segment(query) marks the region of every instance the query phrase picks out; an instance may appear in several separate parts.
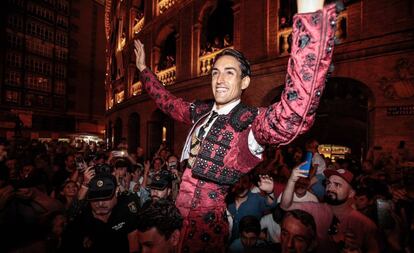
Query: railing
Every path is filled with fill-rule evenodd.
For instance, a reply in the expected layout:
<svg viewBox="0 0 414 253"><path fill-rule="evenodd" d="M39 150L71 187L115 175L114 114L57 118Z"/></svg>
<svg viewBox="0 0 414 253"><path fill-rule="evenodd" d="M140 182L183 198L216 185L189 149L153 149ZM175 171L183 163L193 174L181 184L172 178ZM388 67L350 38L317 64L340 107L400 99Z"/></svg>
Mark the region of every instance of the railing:
<svg viewBox="0 0 414 253"><path fill-rule="evenodd" d="M115 96L115 102L118 104L122 102L124 100L125 96L125 92L123 91L116 93Z"/></svg>
<svg viewBox="0 0 414 253"><path fill-rule="evenodd" d="M144 18L141 18L133 28L133 34L135 34L135 35L139 33L142 29L144 25Z"/></svg>
<svg viewBox="0 0 414 253"><path fill-rule="evenodd" d="M289 28L285 28L279 31L278 36L279 54L281 56L289 54L291 45L291 41L289 41L289 37L290 35L291 37L292 29L290 26Z"/></svg>
<svg viewBox="0 0 414 253"><path fill-rule="evenodd" d="M216 55L223 51L223 50L227 48L224 48L217 51L201 56L200 56L199 60L200 68L200 75L205 75L209 74L213 66L213 62ZM229 48L234 48L232 47L226 47Z"/></svg>
<svg viewBox="0 0 414 253"><path fill-rule="evenodd" d="M171 8L177 1L178 3L178 0L159 0L158 3L159 14L160 14L164 13L167 9Z"/></svg>
<svg viewBox="0 0 414 253"><path fill-rule="evenodd" d="M158 79L165 85L163 86L168 86L174 83L176 79L176 66L175 66L168 68L164 70L159 71L157 74Z"/></svg>
<svg viewBox="0 0 414 253"><path fill-rule="evenodd" d="M133 84L132 83L131 89L131 93L129 93L133 95L133 96L142 94L142 83L139 81L137 82Z"/></svg>
<svg viewBox="0 0 414 253"><path fill-rule="evenodd" d="M290 53L291 45L292 41L288 38L290 37L292 32L292 28L291 27L282 29L278 32L278 36L279 54L281 56L286 55ZM336 25L336 29L335 36L337 40L337 42L342 43L346 40L347 36L347 28L348 14L346 10L345 10L338 15Z"/></svg>

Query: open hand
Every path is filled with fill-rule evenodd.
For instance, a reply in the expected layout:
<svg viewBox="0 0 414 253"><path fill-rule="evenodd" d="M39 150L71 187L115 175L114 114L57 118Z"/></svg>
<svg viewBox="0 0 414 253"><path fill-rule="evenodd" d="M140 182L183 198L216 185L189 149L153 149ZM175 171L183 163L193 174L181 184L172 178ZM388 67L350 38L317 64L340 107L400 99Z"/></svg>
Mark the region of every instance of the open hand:
<svg viewBox="0 0 414 253"><path fill-rule="evenodd" d="M146 67L145 62L145 55L144 46L137 38L134 42L134 52L136 56L136 65L139 70L139 71L143 71Z"/></svg>
<svg viewBox="0 0 414 253"><path fill-rule="evenodd" d="M273 178L268 175L259 175L259 180L258 185L259 189L267 193L268 194L273 192L274 186Z"/></svg>

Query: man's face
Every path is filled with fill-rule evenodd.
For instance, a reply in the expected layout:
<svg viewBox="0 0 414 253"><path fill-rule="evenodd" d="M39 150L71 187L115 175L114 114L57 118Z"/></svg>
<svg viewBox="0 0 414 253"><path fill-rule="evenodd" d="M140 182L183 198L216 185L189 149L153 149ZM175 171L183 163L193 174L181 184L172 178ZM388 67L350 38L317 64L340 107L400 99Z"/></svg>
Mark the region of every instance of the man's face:
<svg viewBox="0 0 414 253"><path fill-rule="evenodd" d="M310 228L308 228L304 225L298 220L292 216L288 216L282 221L281 236L282 253L298 253L307 252L311 251L313 247L313 243L312 232Z"/></svg>
<svg viewBox="0 0 414 253"><path fill-rule="evenodd" d="M72 170L75 169L76 166L74 156L71 156L71 155L67 157L65 163L66 167Z"/></svg>
<svg viewBox="0 0 414 253"><path fill-rule="evenodd" d="M336 175L332 175L327 179L326 184L326 192L325 199L328 204L333 205L339 205L344 203L349 199L347 198L353 197L353 191L351 187L348 182L347 182L342 178Z"/></svg>
<svg viewBox="0 0 414 253"><path fill-rule="evenodd" d="M241 73L240 64L235 58L231 56L226 55L219 58L215 63L212 70L212 89L216 104L217 108L219 109L227 104L240 99L243 90L247 88L251 79L248 77L241 78Z"/></svg>
<svg viewBox="0 0 414 253"><path fill-rule="evenodd" d="M153 166L154 170L159 170L160 169L162 165L162 161L160 159L156 159L155 161L154 159L154 163Z"/></svg>
<svg viewBox="0 0 414 253"><path fill-rule="evenodd" d="M97 216L105 215L109 215L111 212L113 208L117 203L116 193L114 195L111 199L105 200L103 200L91 201L91 205L93 214Z"/></svg>
<svg viewBox="0 0 414 253"><path fill-rule="evenodd" d="M258 239L258 235L257 235L253 232L245 232L243 231L240 236L241 240L242 243L245 248L250 248L256 245L257 239Z"/></svg>
<svg viewBox="0 0 414 253"><path fill-rule="evenodd" d="M115 172L117 176L121 177L125 177L127 172L127 168L125 167L118 167Z"/></svg>
<svg viewBox="0 0 414 253"><path fill-rule="evenodd" d="M167 198L169 196L171 189L168 187L167 187L163 190L161 190L151 189L151 197L153 201L158 201L158 200Z"/></svg>
<svg viewBox="0 0 414 253"><path fill-rule="evenodd" d="M307 178L299 178L295 185L295 193L298 197L302 197L306 194L309 183L309 179Z"/></svg>
<svg viewBox="0 0 414 253"><path fill-rule="evenodd" d="M142 253L163 253L174 252L174 248L177 246L178 240L175 239L177 239L174 235L174 233L180 233L176 230L171 237L167 240L165 236L161 235L155 227L152 228L144 232L142 232L138 230L138 238L139 242L142 247Z"/></svg>
<svg viewBox="0 0 414 253"><path fill-rule="evenodd" d="M174 166L175 163L175 168L177 168L178 161L177 157L173 156L172 156L168 158L168 166L171 170L172 169L171 166L172 165Z"/></svg>

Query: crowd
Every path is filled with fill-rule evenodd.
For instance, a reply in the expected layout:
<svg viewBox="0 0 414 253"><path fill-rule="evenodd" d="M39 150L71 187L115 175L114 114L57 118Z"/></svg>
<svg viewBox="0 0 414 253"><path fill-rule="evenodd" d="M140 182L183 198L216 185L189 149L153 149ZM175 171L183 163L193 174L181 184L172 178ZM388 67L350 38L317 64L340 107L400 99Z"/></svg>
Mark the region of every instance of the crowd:
<svg viewBox="0 0 414 253"><path fill-rule="evenodd" d="M1 252L145 252L151 250L158 252L169 252L178 246L182 218L174 203L178 193L184 166L164 143L152 157L146 157L143 147L128 153L123 143L114 150L106 150L103 145L92 143L41 142L36 140L20 142L2 140L0 146L0 220ZM388 153L370 152L361 165L350 159L340 159L333 161L319 154L317 140L309 140L304 147L288 147L267 152L267 158L229 188L226 197L227 210L226 214L230 233L225 251L236 252L412 252L414 229L414 195L413 186L407 184L407 177L396 177L394 173L409 163L409 153L398 148L393 155ZM306 152L311 152L313 156L310 176L300 169Z"/></svg>

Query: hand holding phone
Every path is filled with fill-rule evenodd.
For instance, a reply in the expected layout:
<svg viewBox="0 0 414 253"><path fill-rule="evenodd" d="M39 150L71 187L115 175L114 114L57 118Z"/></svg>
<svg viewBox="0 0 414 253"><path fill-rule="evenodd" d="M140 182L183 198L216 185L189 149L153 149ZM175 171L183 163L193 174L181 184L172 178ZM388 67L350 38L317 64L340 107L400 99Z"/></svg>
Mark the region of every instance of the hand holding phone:
<svg viewBox="0 0 414 253"><path fill-rule="evenodd" d="M306 152L305 163L306 161L306 163L300 166L300 170L306 170L309 177L309 172L311 167L313 154L312 152Z"/></svg>
<svg viewBox="0 0 414 253"><path fill-rule="evenodd" d="M75 159L76 168L80 171L84 171L87 167L87 165L83 158L81 157L83 156L76 156Z"/></svg>

